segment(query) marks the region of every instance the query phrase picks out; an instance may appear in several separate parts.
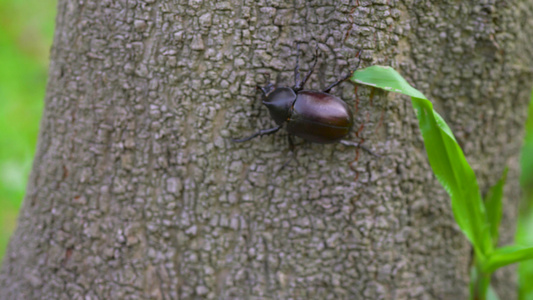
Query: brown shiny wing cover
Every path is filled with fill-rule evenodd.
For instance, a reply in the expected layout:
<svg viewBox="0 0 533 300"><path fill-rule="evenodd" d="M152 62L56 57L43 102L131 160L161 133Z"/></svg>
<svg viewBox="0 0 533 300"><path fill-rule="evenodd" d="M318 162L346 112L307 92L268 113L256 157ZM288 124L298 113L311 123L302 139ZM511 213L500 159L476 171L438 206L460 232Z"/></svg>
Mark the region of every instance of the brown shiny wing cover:
<svg viewBox="0 0 533 300"><path fill-rule="evenodd" d="M353 124L353 118L350 110L347 104L342 100L330 94L317 91L300 91L294 104L290 118L287 123L287 131L291 134L298 136L312 142L319 143L333 143L338 141L348 134Z"/></svg>

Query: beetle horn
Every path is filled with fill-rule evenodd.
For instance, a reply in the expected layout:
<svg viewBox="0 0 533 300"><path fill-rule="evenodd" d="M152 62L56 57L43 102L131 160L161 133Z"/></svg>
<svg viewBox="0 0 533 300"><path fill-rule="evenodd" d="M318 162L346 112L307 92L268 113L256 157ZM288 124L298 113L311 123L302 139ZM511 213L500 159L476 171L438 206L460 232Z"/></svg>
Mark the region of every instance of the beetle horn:
<svg viewBox="0 0 533 300"><path fill-rule="evenodd" d="M271 78L270 73L266 72L265 73L264 72L266 79L266 84L263 88L263 86L256 85L256 89L260 89L264 96L268 95L269 93L277 87L277 83L275 84L271 83ZM278 75L279 77L279 74Z"/></svg>

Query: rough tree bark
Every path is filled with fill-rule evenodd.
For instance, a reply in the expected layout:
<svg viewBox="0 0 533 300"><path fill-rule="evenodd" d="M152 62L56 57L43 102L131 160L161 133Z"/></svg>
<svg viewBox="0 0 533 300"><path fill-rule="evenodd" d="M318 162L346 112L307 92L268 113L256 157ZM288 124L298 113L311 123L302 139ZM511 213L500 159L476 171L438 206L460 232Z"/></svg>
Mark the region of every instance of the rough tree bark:
<svg viewBox="0 0 533 300"><path fill-rule="evenodd" d="M398 69L431 99L455 132L485 189L496 181L506 162L511 164L509 197L517 199L516 162L531 77L532 53L532 1L422 1L373 0L309 1L96 0L76 1L60 0L45 108L35 162L21 214L0 274L0 299L466 299L470 248L452 219L448 197L430 171L411 105L404 97L345 85L333 92L352 104L361 138L383 157L375 158L340 145L298 145L298 161L280 170L288 155L286 137L283 133L235 145L228 140L272 125L265 109L260 107L255 87L269 72L291 85L295 41L310 42L310 47L303 45L302 71L307 71L316 42L322 55L308 87L321 88L357 64L356 52L362 48L363 67L373 64L390 65ZM506 276L498 291L512 297L512 276Z"/></svg>

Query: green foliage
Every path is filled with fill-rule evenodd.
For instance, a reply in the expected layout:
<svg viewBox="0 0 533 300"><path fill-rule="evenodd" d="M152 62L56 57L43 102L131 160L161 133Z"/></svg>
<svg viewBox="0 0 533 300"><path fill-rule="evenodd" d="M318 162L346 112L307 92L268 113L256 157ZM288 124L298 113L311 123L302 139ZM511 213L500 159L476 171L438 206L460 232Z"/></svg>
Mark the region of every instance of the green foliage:
<svg viewBox="0 0 533 300"><path fill-rule="evenodd" d="M440 115L434 111L431 102L420 92L412 87L391 67L373 66L365 69L356 71L351 78L353 82L404 94L411 97L412 104L416 112L430 164L435 175L450 196L452 209L456 222L473 246L475 254L475 263L473 267L471 289L473 299L497 299L496 295L490 288L490 274L498 268L509 264L526 260L533 258L533 247L528 247L515 245L494 249L498 236L498 228L501 217L502 192L506 177L506 170L496 185L491 188L485 204L482 200L475 174L466 159L452 132Z"/></svg>
<svg viewBox="0 0 533 300"><path fill-rule="evenodd" d="M521 154L521 162L520 162L522 171L520 179L521 185L524 191L528 197L529 203L533 203L533 91L531 97L528 113L528 117L525 128L526 132L522 149Z"/></svg>
<svg viewBox="0 0 533 300"><path fill-rule="evenodd" d="M482 270L487 273L492 273L497 269L504 266L514 263L526 260L533 258L533 247L530 247L518 245L507 246L501 247L497 249L492 253L491 258L486 264L482 266Z"/></svg>
<svg viewBox="0 0 533 300"><path fill-rule="evenodd" d="M520 181L523 193L523 197L518 222L516 237L516 244L529 245L533 244L533 156L533 91L532 93L528 113L528 118L526 124L526 130L523 147L521 153L521 174ZM533 261L525 261L520 264L518 269L519 279L519 300L533 300L533 285L530 283L533 282Z"/></svg>
<svg viewBox="0 0 533 300"><path fill-rule="evenodd" d="M518 269L519 281L519 295L518 299L523 300L533 300L533 285L530 283L533 282L533 261L530 261L521 262ZM516 243L525 244L533 244L533 213L530 208L530 211L525 211L521 212L518 222L516 237Z"/></svg>
<svg viewBox="0 0 533 300"><path fill-rule="evenodd" d="M449 194L451 198L453 212L458 225L473 245L478 256L484 259L492 250L492 240L490 234L485 210L474 173L467 162L461 149L455 139L450 129L444 121L433 109L431 102L421 93L412 87L393 69L388 67L374 66L357 71L352 78L356 83L374 86L385 90L398 92L410 96L416 113L431 167L437 178Z"/></svg>
<svg viewBox="0 0 533 300"><path fill-rule="evenodd" d="M487 210L487 216L490 226L490 231L494 246L497 246L499 235L498 231L502 215L502 207L503 187L507 178L508 168L505 168L503 174L497 183L492 187L490 189L485 198L485 206Z"/></svg>
<svg viewBox="0 0 533 300"><path fill-rule="evenodd" d="M0 178L0 263L9 237L15 226L16 216L24 195L26 183L36 145L38 126L41 114L47 76L48 55L53 33L56 0L0 0Z"/></svg>

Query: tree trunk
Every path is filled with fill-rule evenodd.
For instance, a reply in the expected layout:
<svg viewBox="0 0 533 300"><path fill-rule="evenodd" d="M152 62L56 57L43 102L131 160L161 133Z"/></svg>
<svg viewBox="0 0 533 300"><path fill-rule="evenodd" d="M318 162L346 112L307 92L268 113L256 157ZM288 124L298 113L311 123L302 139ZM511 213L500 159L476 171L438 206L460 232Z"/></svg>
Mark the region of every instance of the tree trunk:
<svg viewBox="0 0 533 300"><path fill-rule="evenodd" d="M337 144L321 145L298 142L296 160L281 168L288 156L287 134L281 133L237 145L229 140L273 125L254 87L265 80L264 73L281 74L281 84L292 85L296 41L302 41L301 71L309 70L316 42L319 46L319 63L306 88L321 89L356 66L358 49L362 49L363 67L375 64L392 65L431 99L455 132L484 189L496 181L507 162L511 167L507 207L513 207L518 199L517 158L532 75L532 1L446 1L345 0L341 1L238 1L166 0L74 1L60 0L47 96L35 162L18 225L7 252L0 275L0 299L466 299L471 249L453 220L448 197L431 172L411 105L406 98L345 84L332 92L352 105L357 124L350 138L357 141L355 131L381 158ZM513 278L507 275L498 290L512 300ZM505 214L509 221L514 215L514 207ZM513 225L504 224L510 233Z"/></svg>

